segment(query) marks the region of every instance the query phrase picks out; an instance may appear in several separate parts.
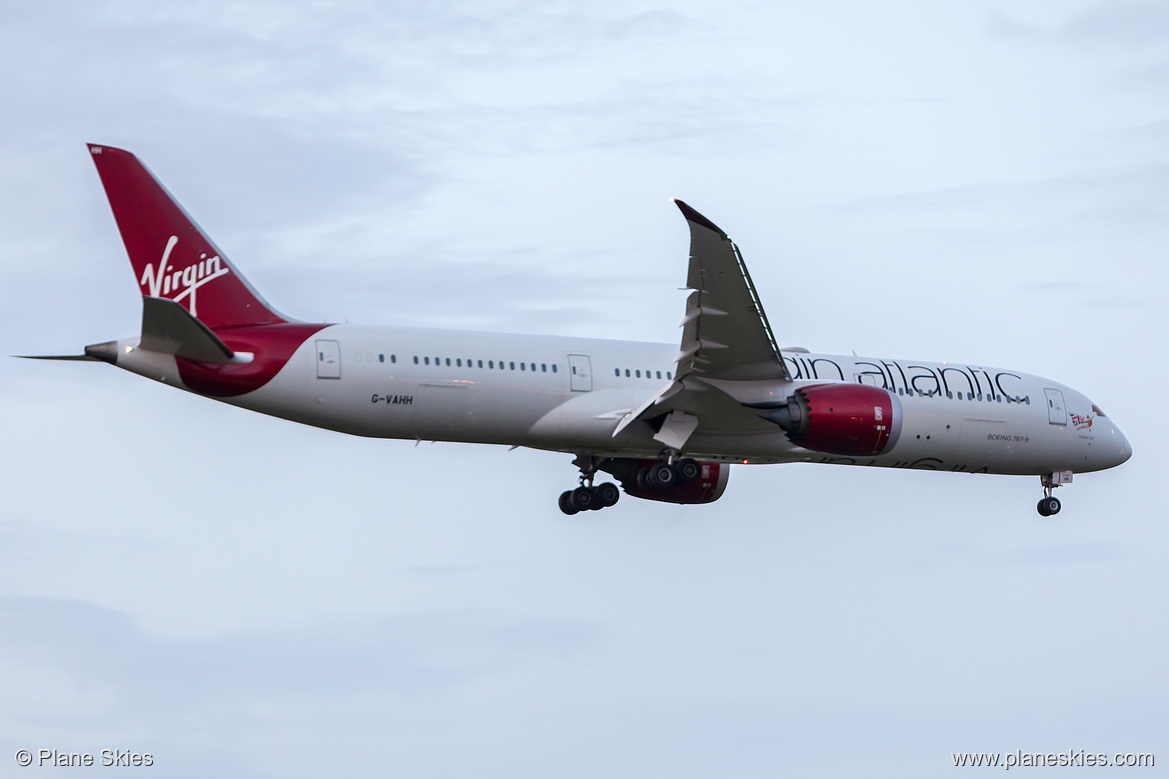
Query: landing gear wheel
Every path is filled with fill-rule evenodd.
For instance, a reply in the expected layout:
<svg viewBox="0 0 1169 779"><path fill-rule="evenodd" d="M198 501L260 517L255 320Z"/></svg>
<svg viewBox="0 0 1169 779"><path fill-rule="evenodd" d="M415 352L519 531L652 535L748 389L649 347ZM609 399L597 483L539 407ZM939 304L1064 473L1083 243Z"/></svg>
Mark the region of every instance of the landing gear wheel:
<svg viewBox="0 0 1169 779"><path fill-rule="evenodd" d="M581 486L571 492L571 501L578 511L585 511L597 508L593 490L588 487Z"/></svg>
<svg viewBox="0 0 1169 779"><path fill-rule="evenodd" d="M1043 516L1052 516L1059 513L1061 509L1061 503L1058 498L1048 496L1040 500L1037 507L1038 513Z"/></svg>
<svg viewBox="0 0 1169 779"><path fill-rule="evenodd" d="M687 458L676 463L674 467L678 477L678 481L683 484L687 484L695 481L701 476L701 466L697 461Z"/></svg>
<svg viewBox="0 0 1169 779"><path fill-rule="evenodd" d="M561 511L567 515L575 515L580 509L576 507L573 497L572 491L565 491L560 496L558 501Z"/></svg>
<svg viewBox="0 0 1169 779"><path fill-rule="evenodd" d="M617 486L610 482L605 482L594 488L595 493L598 505L598 508L608 507L616 504L620 497L620 492Z"/></svg>
<svg viewBox="0 0 1169 779"><path fill-rule="evenodd" d="M645 481L654 487L663 488L672 486L676 480L676 474L673 467L669 463L662 462L649 466Z"/></svg>
<svg viewBox="0 0 1169 779"><path fill-rule="evenodd" d="M643 491L653 486L649 481L650 467L643 467L636 472L635 481L639 489L643 490Z"/></svg>

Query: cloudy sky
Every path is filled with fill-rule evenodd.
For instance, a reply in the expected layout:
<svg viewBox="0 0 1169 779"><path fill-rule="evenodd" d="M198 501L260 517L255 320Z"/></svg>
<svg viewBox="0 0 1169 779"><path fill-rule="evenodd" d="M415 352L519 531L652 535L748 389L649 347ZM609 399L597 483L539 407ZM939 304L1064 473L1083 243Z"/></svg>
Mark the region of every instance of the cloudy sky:
<svg viewBox="0 0 1169 779"><path fill-rule="evenodd" d="M37 774L12 762L17 749L148 751L164 776L934 777L953 770L952 751L1152 752L1169 764L1168 530L1160 492L1169 427L1156 401L1169 381L1161 350L1169 224L1169 10L1159 2L773 3L721 2L244 2L163 4L128 0L65 5L0 0L0 204L0 354L62 353L138 331L141 304L85 143L119 145L139 154L272 303L295 318L676 341L689 235L669 197L682 197L729 232L742 248L780 342L820 351L991 363L1049 376L1086 392L1124 429L1136 452L1129 464L1062 488L1063 514L1038 517L1039 479L798 466L737 468L718 504L683 508L628 499L600 514L564 518L554 499L576 479L568 457L524 450L356 439L245 413L99 365L3 360L0 390L0 776Z"/></svg>

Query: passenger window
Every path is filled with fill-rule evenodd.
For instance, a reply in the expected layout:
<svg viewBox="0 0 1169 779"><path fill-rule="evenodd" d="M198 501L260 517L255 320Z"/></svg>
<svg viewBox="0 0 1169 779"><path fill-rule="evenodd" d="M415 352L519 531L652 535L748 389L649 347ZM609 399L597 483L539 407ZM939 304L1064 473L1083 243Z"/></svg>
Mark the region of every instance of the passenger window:
<svg viewBox="0 0 1169 779"><path fill-rule="evenodd" d="M515 370L515 364L514 362L510 362L510 370Z"/></svg>
<svg viewBox="0 0 1169 779"><path fill-rule="evenodd" d="M419 365L419 360L418 356L414 356L413 359L413 363L417 365L418 363Z"/></svg>
<svg viewBox="0 0 1169 779"><path fill-rule="evenodd" d="M378 358L379 362L385 363L384 362L384 354L380 354L379 352Z"/></svg>
<svg viewBox="0 0 1169 779"><path fill-rule="evenodd" d="M557 372L557 366L554 362L554 364L552 364L552 372L555 373Z"/></svg>
<svg viewBox="0 0 1169 779"><path fill-rule="evenodd" d="M626 377L630 377L631 373L629 369L625 369L625 371L624 372Z"/></svg>
<svg viewBox="0 0 1169 779"><path fill-rule="evenodd" d="M656 372L656 377L657 379L661 379L662 377L661 371L660 370Z"/></svg>
<svg viewBox="0 0 1169 779"><path fill-rule="evenodd" d="M457 358L456 361L456 367L462 367L462 362L461 358Z"/></svg>
<svg viewBox="0 0 1169 779"><path fill-rule="evenodd" d="M396 356L395 354L391 354L391 363L395 363L396 365Z"/></svg>
<svg viewBox="0 0 1169 779"><path fill-rule="evenodd" d="M615 369L615 376L620 377L620 369L616 368Z"/></svg>
<svg viewBox="0 0 1169 779"><path fill-rule="evenodd" d="M547 372L547 364L541 364L541 372Z"/></svg>
<svg viewBox="0 0 1169 779"><path fill-rule="evenodd" d="M483 362L481 359L477 361L477 367L479 368L483 368Z"/></svg>
<svg viewBox="0 0 1169 779"><path fill-rule="evenodd" d="M641 378L641 372L639 369L635 371L635 374L636 378Z"/></svg>
<svg viewBox="0 0 1169 779"><path fill-rule="evenodd" d="M431 364L430 363L430 359L427 355L427 357L424 357L424 363L427 365Z"/></svg>
<svg viewBox="0 0 1169 779"><path fill-rule="evenodd" d="M520 365L520 369L521 371L525 370L525 363L521 362Z"/></svg>
<svg viewBox="0 0 1169 779"><path fill-rule="evenodd" d="M672 376L670 371L667 371L666 374L666 378L668 379L672 379Z"/></svg>
<svg viewBox="0 0 1169 779"><path fill-rule="evenodd" d="M490 369L494 369L494 363L491 359L488 362L488 368Z"/></svg>
<svg viewBox="0 0 1169 779"><path fill-rule="evenodd" d="M451 360L450 358L446 358L445 363L448 368L451 364Z"/></svg>

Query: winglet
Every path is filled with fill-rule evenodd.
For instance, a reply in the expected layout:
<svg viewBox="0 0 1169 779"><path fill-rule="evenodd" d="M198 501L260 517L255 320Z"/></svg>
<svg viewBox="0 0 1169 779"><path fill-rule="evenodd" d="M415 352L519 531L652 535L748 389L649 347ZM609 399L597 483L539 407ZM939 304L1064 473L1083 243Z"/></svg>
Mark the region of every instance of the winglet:
<svg viewBox="0 0 1169 779"><path fill-rule="evenodd" d="M679 208L684 216L687 220L711 230L724 239L728 238L727 234L712 222L708 219L681 200L674 198L673 201Z"/></svg>

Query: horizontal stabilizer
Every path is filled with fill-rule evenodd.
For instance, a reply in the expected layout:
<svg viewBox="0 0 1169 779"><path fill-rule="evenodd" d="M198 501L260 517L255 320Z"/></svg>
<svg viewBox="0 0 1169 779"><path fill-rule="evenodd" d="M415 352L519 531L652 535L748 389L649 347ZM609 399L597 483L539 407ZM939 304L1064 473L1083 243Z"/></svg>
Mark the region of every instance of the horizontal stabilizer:
<svg viewBox="0 0 1169 779"><path fill-rule="evenodd" d="M233 361L234 352L227 346L205 325L189 313L180 303L164 298L143 296L142 332L140 348L199 361L215 363L228 363Z"/></svg>
<svg viewBox="0 0 1169 779"><path fill-rule="evenodd" d="M62 361L99 361L98 358L82 354L84 355L13 355L23 359L49 360Z"/></svg>

